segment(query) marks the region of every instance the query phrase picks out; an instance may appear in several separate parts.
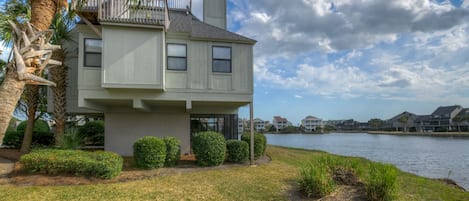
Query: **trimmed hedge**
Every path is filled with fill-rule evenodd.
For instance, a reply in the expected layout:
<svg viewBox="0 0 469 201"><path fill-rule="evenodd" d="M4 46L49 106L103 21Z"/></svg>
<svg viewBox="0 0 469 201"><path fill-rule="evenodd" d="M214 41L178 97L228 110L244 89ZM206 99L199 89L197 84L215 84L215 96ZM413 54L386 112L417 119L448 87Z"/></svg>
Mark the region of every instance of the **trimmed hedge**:
<svg viewBox="0 0 469 201"><path fill-rule="evenodd" d="M259 133L255 133L254 136L254 156L256 159L264 155L267 144L267 142L266 138L263 134ZM250 133L244 133L241 138L241 140L247 142L249 145L250 143ZM250 152L250 149L249 150Z"/></svg>
<svg viewBox="0 0 469 201"><path fill-rule="evenodd" d="M110 179L119 175L123 166L123 158L116 153L101 151L92 152L77 150L44 149L39 149L37 150L33 150L31 153L23 155L20 159L20 163L23 165L22 168L31 172L36 172L54 175L59 174L73 174L79 176L90 176L105 179Z"/></svg>
<svg viewBox="0 0 469 201"><path fill-rule="evenodd" d="M85 137L85 142L89 142L93 145L104 145L104 122L102 121L91 121L93 122L88 122L84 124L84 125L80 127L78 132Z"/></svg>
<svg viewBox="0 0 469 201"><path fill-rule="evenodd" d="M177 138L169 136L164 138L163 139L163 140L166 146L166 154L165 163L164 165L169 167L171 166L175 166L179 160L181 155L180 142Z"/></svg>
<svg viewBox="0 0 469 201"><path fill-rule="evenodd" d="M222 164L225 159L226 151L226 146L225 139L223 135L219 133L211 131L203 132L195 134L192 139L193 150L197 159L197 163L201 166L217 166Z"/></svg>
<svg viewBox="0 0 469 201"><path fill-rule="evenodd" d="M50 131L50 129L47 123L43 120L39 120L41 119L35 121L33 132L36 133L38 132L43 133L49 133ZM26 129L27 125L27 121L23 121L18 125L17 130L17 132L24 133Z"/></svg>
<svg viewBox="0 0 469 201"><path fill-rule="evenodd" d="M249 156L249 145L245 141L233 140L227 140L226 142L227 152L227 156L226 160L232 162L241 163L247 161Z"/></svg>
<svg viewBox="0 0 469 201"><path fill-rule="evenodd" d="M138 167L146 169L151 169L163 167L165 163L166 157L166 146L163 140L156 137L151 136L147 136L139 139L133 144L133 149L134 159L137 166Z"/></svg>

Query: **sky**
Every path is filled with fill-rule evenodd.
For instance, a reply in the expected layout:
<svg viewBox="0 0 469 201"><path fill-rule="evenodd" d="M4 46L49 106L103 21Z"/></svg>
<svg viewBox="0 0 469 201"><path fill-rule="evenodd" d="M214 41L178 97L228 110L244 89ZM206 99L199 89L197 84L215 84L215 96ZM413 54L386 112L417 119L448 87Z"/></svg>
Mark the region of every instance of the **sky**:
<svg viewBox="0 0 469 201"><path fill-rule="evenodd" d="M388 119L402 112L406 111L421 115L431 113L439 106L456 105L469 106L469 0L297 0L293 1L271 0L228 0L228 29L258 41L254 48L254 116L271 122L274 115L278 115L288 118L295 126L308 114L327 120L352 118L359 121L367 121L372 118ZM202 20L202 0L193 0L193 13ZM248 107L240 109L239 116L247 118L249 114Z"/></svg>

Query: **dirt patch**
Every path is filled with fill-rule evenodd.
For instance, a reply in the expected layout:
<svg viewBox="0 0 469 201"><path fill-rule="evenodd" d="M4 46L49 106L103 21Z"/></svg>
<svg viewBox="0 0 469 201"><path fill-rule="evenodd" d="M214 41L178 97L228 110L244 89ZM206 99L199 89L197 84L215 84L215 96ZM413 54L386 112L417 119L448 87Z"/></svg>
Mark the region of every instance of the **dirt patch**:
<svg viewBox="0 0 469 201"><path fill-rule="evenodd" d="M227 163L226 161L222 166L208 167L201 167L196 164L195 156L191 155L186 156L182 156L177 166L168 168L163 168L152 170L142 170L135 167L132 157L124 157L124 163L123 170L119 176L110 180L99 179L91 177L79 177L72 175L57 175L33 174L25 172L21 169L21 164L16 161L13 172L6 176L8 178L0 178L0 184L9 184L21 186L45 186L68 185L81 185L103 183L112 183L132 181L151 178L153 177L174 175L184 173L205 171L223 169L238 167L248 166L249 162L242 164ZM11 149L0 149L0 157L8 158L11 160L17 161L21 155L17 150ZM256 160L254 164L259 165L267 163L271 161L271 157L265 156Z"/></svg>
<svg viewBox="0 0 469 201"><path fill-rule="evenodd" d="M456 183L456 182L450 179L444 178L442 179L435 179L437 180L453 187L463 191L465 191L467 190Z"/></svg>

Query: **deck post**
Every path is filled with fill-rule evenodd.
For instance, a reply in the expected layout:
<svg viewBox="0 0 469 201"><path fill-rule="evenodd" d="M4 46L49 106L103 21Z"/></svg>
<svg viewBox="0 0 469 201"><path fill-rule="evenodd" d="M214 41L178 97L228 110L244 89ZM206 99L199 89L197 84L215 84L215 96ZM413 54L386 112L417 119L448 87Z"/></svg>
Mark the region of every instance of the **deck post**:
<svg viewBox="0 0 469 201"><path fill-rule="evenodd" d="M253 100L250 104L250 165L255 165L254 162L254 128L253 111Z"/></svg>

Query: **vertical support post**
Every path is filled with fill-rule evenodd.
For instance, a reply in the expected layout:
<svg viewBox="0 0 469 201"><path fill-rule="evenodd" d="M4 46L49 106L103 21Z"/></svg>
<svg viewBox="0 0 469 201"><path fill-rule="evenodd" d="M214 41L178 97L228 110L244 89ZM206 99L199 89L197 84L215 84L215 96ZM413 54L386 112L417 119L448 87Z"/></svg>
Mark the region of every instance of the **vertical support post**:
<svg viewBox="0 0 469 201"><path fill-rule="evenodd" d="M251 102L250 105L250 165L254 165L254 124L253 115L253 102Z"/></svg>

